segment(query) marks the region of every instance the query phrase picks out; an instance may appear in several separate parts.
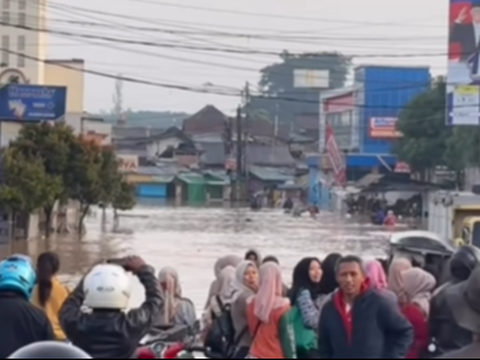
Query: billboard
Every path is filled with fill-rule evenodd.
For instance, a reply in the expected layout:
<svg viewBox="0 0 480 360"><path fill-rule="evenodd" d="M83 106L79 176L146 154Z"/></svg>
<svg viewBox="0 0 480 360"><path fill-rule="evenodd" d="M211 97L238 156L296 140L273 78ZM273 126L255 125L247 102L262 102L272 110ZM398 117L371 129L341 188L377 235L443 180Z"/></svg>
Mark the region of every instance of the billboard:
<svg viewBox="0 0 480 360"><path fill-rule="evenodd" d="M34 121L51 120L55 120L63 116L66 110L66 102L67 88L58 86L49 86L18 84L7 84L0 87L0 120Z"/></svg>
<svg viewBox="0 0 480 360"><path fill-rule="evenodd" d="M135 155L131 155L117 154L117 159L119 163L119 172L126 173L137 173L138 171L139 165L139 161L138 156Z"/></svg>
<svg viewBox="0 0 480 360"><path fill-rule="evenodd" d="M293 72L294 88L324 89L330 88L330 81L329 70L300 69L295 69Z"/></svg>
<svg viewBox="0 0 480 360"><path fill-rule="evenodd" d="M448 67L447 68L447 124L454 125L480 125L480 62L477 32L480 25L480 0L450 0L449 19Z"/></svg>
<svg viewBox="0 0 480 360"><path fill-rule="evenodd" d="M396 128L397 118L393 117L376 117L374 118L370 118L369 127L369 136L374 139L396 139L401 137L402 135Z"/></svg>

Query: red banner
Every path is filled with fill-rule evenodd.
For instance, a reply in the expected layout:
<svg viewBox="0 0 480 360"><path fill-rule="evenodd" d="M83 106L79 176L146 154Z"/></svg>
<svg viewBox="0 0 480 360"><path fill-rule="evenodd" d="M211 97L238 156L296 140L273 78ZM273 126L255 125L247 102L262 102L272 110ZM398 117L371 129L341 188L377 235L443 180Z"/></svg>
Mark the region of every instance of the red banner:
<svg viewBox="0 0 480 360"><path fill-rule="evenodd" d="M343 156L339 150L334 136L333 130L327 123L326 130L326 149L331 162L335 177L336 183L341 186L345 185L346 181L346 166L345 161Z"/></svg>

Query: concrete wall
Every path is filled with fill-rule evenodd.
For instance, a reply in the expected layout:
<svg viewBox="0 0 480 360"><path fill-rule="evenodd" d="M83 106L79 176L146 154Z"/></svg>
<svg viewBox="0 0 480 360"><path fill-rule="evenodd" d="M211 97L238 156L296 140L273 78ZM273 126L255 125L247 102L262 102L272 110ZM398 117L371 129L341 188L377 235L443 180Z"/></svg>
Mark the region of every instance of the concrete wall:
<svg viewBox="0 0 480 360"><path fill-rule="evenodd" d="M26 55L38 59L45 59L47 50L47 34L45 32L28 30L18 27L2 26L2 30L0 34L0 46ZM7 7L2 7L2 16L8 16L10 23L28 26L34 28L46 28L46 0L26 1L20 7L20 1L15 1L3 2ZM38 61L13 54L2 53L0 61L3 65L3 69L17 70L21 72L24 81L33 84L42 84L44 79L44 62Z"/></svg>
<svg viewBox="0 0 480 360"><path fill-rule="evenodd" d="M15 140L17 138L20 131L22 127L22 123L8 122L0 122L0 147L7 147L11 141Z"/></svg>
<svg viewBox="0 0 480 360"><path fill-rule="evenodd" d="M83 71L84 67L84 61L80 59L74 59L70 60L48 60L45 65L45 74L44 85L67 86L67 98L66 111L73 113L83 113L84 109L84 75Z"/></svg>

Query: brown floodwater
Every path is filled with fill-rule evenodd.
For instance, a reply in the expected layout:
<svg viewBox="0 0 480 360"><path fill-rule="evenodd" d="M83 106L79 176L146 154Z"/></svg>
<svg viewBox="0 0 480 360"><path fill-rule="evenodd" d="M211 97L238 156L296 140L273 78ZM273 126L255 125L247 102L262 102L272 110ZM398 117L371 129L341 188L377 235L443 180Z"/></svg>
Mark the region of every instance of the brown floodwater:
<svg viewBox="0 0 480 360"><path fill-rule="evenodd" d="M247 249L256 248L264 255L275 255L280 259L286 282L290 281L292 267L304 256L317 256L321 258L331 252L352 253L370 257L383 255L390 232L378 227L356 224L337 215L322 212L315 220L308 216L294 217L285 214L280 210L265 210L254 212L248 209L171 207L138 207L122 215L118 230L113 232L112 213L108 213L108 222L102 226L100 210L86 220L87 234L83 240L79 240L74 236L64 236L45 241L15 244L15 252L26 252L33 257L44 250L52 250L58 252L61 258L61 266L62 278L73 287L80 277L98 260L133 254L139 255L158 270L164 266L172 266L179 272L184 296L191 298L199 309L203 307L210 282L213 278L213 265L218 257L228 254L243 255ZM143 298L143 288L133 280L135 290L131 306L137 305Z"/></svg>

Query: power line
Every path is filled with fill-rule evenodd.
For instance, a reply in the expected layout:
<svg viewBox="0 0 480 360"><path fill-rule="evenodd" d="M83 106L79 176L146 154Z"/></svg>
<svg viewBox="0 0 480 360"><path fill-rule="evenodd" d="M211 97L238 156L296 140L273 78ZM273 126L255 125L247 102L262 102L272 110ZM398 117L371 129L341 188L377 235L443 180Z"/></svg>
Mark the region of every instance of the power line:
<svg viewBox="0 0 480 360"><path fill-rule="evenodd" d="M81 69L67 64L57 63L55 66L66 68L74 71L117 80L121 80L127 82L146 85L163 88L199 93L238 97L242 95L242 91L240 88L234 92L229 92L212 89L198 88L190 86L178 85L134 78L125 76L120 76L117 74L111 74L94 70L86 69ZM318 105L319 101L314 100L302 99L284 96L276 96L274 97L262 95L255 95L255 99L261 99L271 101L282 101L296 103L313 104ZM21 57L35 62L48 63L48 61L4 48L0 48L0 51ZM406 106L378 106L356 105L353 107L358 108L387 109L399 111L406 108ZM340 105L351 105L349 104L337 104ZM383 89L383 91L388 91L388 89Z"/></svg>
<svg viewBox="0 0 480 360"><path fill-rule="evenodd" d="M255 54L277 56L281 55L281 52L273 52L253 50L244 50L228 48L201 46L186 45L170 43L145 41L125 39L96 35L76 33L65 31L35 28L28 26L11 24L4 22L0 22L0 25L29 31L42 32L66 36L97 40L125 44L175 49L181 49L212 52L222 52L247 55ZM421 53L415 54L411 53L397 54L344 54L343 56L351 59L356 58L406 58L429 57L448 56L449 52L437 52L435 53ZM338 55L330 53L330 57L337 57ZM293 55L302 55L300 54L290 53ZM328 53L323 54L328 57Z"/></svg>
<svg viewBox="0 0 480 360"><path fill-rule="evenodd" d="M229 65L223 64L221 63L207 62L199 60L186 59L172 56L168 55L163 55L137 50L135 51L147 55L162 58L191 63L209 65L209 66L222 67L235 70L258 71L258 69L249 68ZM429 85L424 83L417 83L413 84L403 85L396 88L396 90L407 89L423 88ZM107 45L112 48L123 51L131 52L131 50L125 49L117 46ZM278 72L273 71L273 73L282 76L286 76L291 77L294 75L289 73L289 74ZM392 82L377 81L383 84L390 83L390 87ZM91 44L99 46L105 46L104 44L92 43ZM71 33L67 33L70 35L63 35L61 32L60 36L65 36L70 37ZM31 28L26 30L35 31L37 30L33 28ZM117 42L123 42L125 41L119 38ZM380 89L377 91L385 91L384 89ZM97 39L96 35L94 39Z"/></svg>
<svg viewBox="0 0 480 360"><path fill-rule="evenodd" d="M400 25L404 25L406 24L388 22L380 23L376 23L361 21L356 21L337 19L316 18L292 16L272 14L240 11L207 7L203 7L174 3L170 3L162 1L144 0L133 0L137 3L146 3L160 6L194 10L198 11L220 13L245 16L267 18L275 18L285 20L290 20L312 22L322 22L339 24L340 23L344 24L363 25L387 26L391 26L396 24ZM425 28L425 26L420 26L421 28Z"/></svg>
<svg viewBox="0 0 480 360"><path fill-rule="evenodd" d="M359 41L366 42L370 41L375 42L392 42L392 40L414 42L423 41L427 42L436 40L443 41L444 37L439 36L433 37L420 37L416 36L404 37L376 37L364 36L360 37L332 36L282 36L271 34L241 33L236 33L214 30L206 30L202 29L194 30L179 30L164 28L127 25L121 25L125 29L129 29L144 32L158 33L174 35L192 35L213 37L228 38L253 39L270 41L293 42L300 42L305 41L305 43L311 44L311 41L327 40L338 41L349 41L354 42ZM108 23L59 19L49 19L49 22L55 22L86 27L111 28Z"/></svg>

